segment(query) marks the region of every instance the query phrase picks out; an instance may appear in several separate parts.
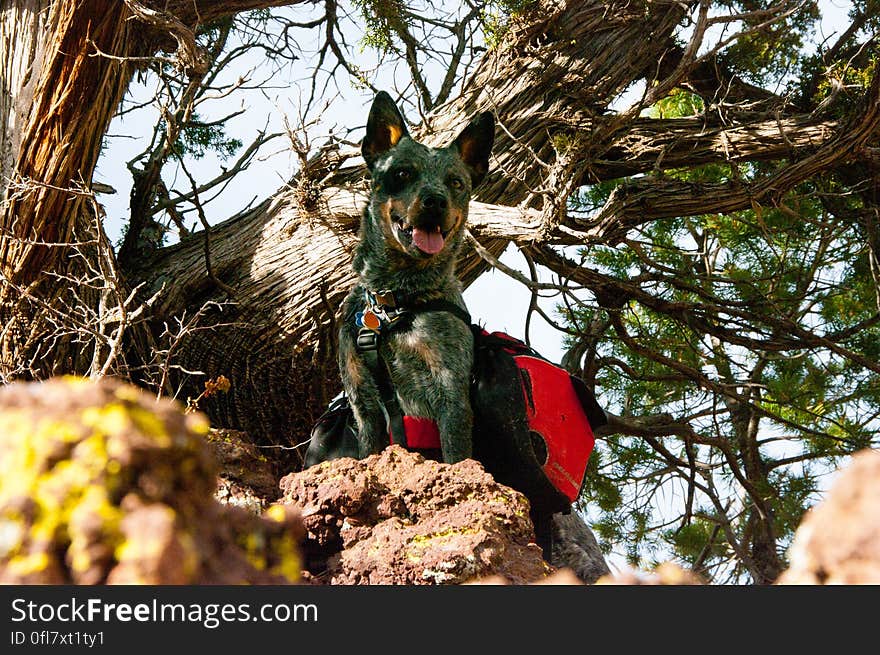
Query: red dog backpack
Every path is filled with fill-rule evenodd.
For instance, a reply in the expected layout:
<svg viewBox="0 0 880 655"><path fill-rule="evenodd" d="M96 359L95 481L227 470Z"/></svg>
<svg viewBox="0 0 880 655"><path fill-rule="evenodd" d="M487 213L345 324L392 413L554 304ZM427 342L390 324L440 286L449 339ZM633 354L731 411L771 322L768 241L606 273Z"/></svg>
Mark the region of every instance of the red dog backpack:
<svg viewBox="0 0 880 655"><path fill-rule="evenodd" d="M534 513L544 514L569 511L571 504L579 495L594 442L593 430L606 423L605 414L583 381L545 359L526 344L501 332L488 333L475 327L474 368L471 390L471 400L474 413L474 455L498 481L521 491L529 498Z"/></svg>

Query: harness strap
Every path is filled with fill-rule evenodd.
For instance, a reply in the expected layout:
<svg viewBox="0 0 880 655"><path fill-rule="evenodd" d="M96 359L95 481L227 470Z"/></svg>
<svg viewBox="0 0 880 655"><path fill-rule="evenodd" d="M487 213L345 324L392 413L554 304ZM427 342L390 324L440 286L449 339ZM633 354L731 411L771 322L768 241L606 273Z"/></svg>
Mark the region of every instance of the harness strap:
<svg viewBox="0 0 880 655"><path fill-rule="evenodd" d="M441 299L414 304L409 310L412 314L428 312L443 311L451 314L463 321L469 328L471 324L471 317L469 313L458 305L450 301Z"/></svg>
<svg viewBox="0 0 880 655"><path fill-rule="evenodd" d="M391 379L387 364L381 356L379 349L380 345L380 335L367 328L362 328L358 334L357 341L357 349L361 354L365 364L376 382L380 395L380 402L386 421L386 426L391 435L392 443L407 447L407 442L402 413Z"/></svg>

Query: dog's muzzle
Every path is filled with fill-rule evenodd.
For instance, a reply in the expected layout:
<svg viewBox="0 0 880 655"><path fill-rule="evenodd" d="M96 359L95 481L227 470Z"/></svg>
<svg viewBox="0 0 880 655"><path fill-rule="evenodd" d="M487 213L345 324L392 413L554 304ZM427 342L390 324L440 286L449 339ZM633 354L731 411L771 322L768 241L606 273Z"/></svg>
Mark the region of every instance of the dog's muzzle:
<svg viewBox="0 0 880 655"><path fill-rule="evenodd" d="M421 254L432 256L440 252L444 248L451 226L444 225L449 221L448 202L446 197L435 193L420 197L419 202L418 212L411 224L403 217L393 213L392 218L398 239L405 247L414 246Z"/></svg>

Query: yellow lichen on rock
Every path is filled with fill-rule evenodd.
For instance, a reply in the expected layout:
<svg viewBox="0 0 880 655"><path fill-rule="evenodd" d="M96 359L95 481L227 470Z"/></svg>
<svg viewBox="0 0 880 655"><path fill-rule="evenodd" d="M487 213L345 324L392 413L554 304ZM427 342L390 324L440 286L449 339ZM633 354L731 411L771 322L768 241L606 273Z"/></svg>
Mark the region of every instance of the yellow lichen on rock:
<svg viewBox="0 0 880 655"><path fill-rule="evenodd" d="M295 583L299 574L296 517L284 513L267 520L225 508L214 500L217 466L205 439L209 425L201 414L185 415L176 403L155 398L120 381L93 382L67 377L40 383L17 383L0 389L0 583L137 583L164 584L260 582ZM246 552L237 546L242 540L251 542Z"/></svg>

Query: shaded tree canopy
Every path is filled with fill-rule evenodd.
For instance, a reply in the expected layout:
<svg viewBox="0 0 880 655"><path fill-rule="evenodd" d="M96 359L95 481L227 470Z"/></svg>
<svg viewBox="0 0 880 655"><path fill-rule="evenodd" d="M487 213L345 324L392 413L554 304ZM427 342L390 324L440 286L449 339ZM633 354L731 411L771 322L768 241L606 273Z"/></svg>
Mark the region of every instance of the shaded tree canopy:
<svg viewBox="0 0 880 655"><path fill-rule="evenodd" d="M877 2L858 0L837 18L833 34L819 29L835 6L825 2L478 0L447 6L415 1L149 0L2 0L0 107L0 372L5 382L69 373L124 376L160 394L189 399L221 426L243 429L293 463L312 423L339 389L335 360L337 308L352 279L350 261L368 181L357 148L361 125L315 140L317 125L330 122L342 89L361 89L364 105L379 86L393 86L419 140L445 145L476 111L493 111L498 124L491 170L471 205L469 246L458 267L466 284L495 267L533 294L526 322L547 320L566 342L565 365L593 386L612 417L594 454L582 504L606 548L622 549L634 564L672 555L715 581L772 582L782 569L793 528L821 490L823 476L856 449L877 446L880 296L878 216L880 82L876 73ZM156 126L143 151L127 163L131 184L127 215L107 216L92 179L111 120L143 104L155 106ZM239 108L215 119L211 103L262 85L295 68L300 115L246 143L227 126ZM222 190L260 157L283 142L299 165L279 192L231 217ZM498 260L508 247L523 255L521 271ZM208 154L222 162L212 175L195 163ZM118 244L106 237L111 220L126 224ZM229 78L255 56L264 68Z"/></svg>

